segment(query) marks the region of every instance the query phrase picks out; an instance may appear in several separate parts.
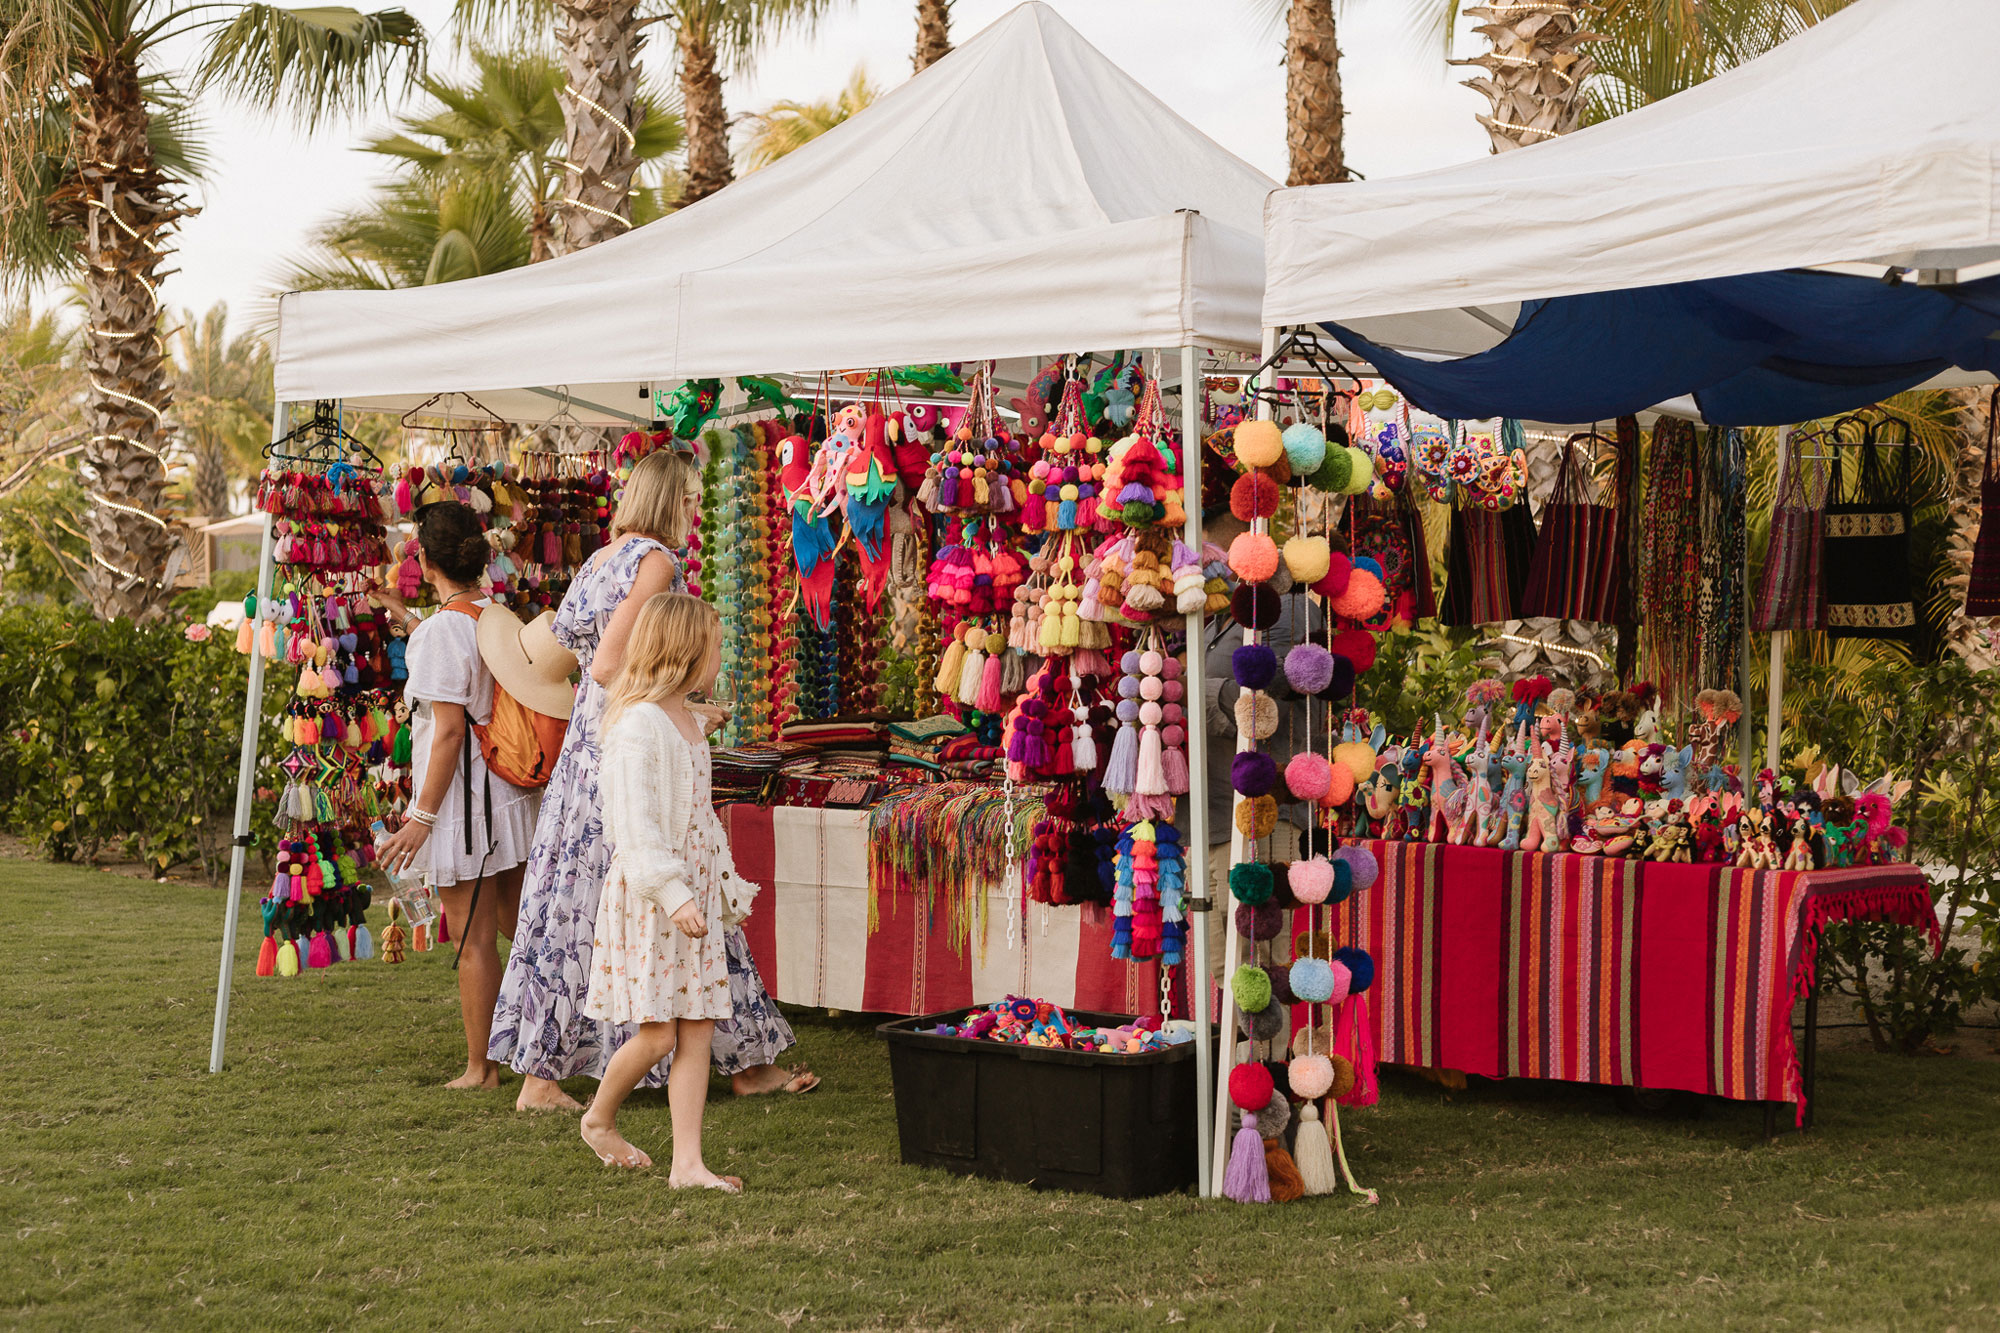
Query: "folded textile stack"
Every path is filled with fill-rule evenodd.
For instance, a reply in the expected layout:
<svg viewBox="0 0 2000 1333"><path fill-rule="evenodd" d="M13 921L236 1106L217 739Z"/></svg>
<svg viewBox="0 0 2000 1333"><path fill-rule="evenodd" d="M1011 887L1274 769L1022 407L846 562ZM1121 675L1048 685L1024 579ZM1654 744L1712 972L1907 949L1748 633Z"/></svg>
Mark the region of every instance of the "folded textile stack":
<svg viewBox="0 0 2000 1333"><path fill-rule="evenodd" d="M864 761L870 771L878 770L888 746L886 724L880 721L854 719L796 720L783 728L783 740L810 747L819 755L818 772L827 772L829 760ZM853 768L857 764L850 762L846 767Z"/></svg>
<svg viewBox="0 0 2000 1333"><path fill-rule="evenodd" d="M970 735L963 723L945 714L911 721L893 723L888 727L889 763L892 767L915 769L933 774L942 774L945 770L941 747L956 740L970 739Z"/></svg>
<svg viewBox="0 0 2000 1333"><path fill-rule="evenodd" d="M990 780L1000 776L1000 763L1005 753L999 748L982 744L977 736L966 734L948 739L938 748L938 759L946 775L951 779Z"/></svg>
<svg viewBox="0 0 2000 1333"><path fill-rule="evenodd" d="M812 770L817 765L816 752L811 746L780 741L752 743L737 747L716 747L711 750L713 799L717 805L734 800L759 799L773 776Z"/></svg>

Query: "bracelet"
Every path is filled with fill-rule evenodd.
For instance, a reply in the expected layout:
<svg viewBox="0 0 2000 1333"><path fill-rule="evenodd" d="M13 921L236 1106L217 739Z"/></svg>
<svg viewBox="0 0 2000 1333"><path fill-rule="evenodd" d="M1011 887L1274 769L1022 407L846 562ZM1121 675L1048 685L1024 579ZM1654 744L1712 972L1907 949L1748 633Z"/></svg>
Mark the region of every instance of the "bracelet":
<svg viewBox="0 0 2000 1333"><path fill-rule="evenodd" d="M407 811L408 818L417 823L428 828L435 828L437 821L437 815L431 812L427 812L418 807L412 806Z"/></svg>

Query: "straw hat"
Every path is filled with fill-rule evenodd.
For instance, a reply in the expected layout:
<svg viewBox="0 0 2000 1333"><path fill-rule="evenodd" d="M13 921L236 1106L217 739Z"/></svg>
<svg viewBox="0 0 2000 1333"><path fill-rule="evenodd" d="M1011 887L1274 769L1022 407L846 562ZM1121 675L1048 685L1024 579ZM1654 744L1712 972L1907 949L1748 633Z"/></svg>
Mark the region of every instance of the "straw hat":
<svg viewBox="0 0 2000 1333"><path fill-rule="evenodd" d="M481 656L498 683L523 704L548 716L570 718L576 691L569 678L579 665L576 655L558 642L553 631L554 613L547 610L525 625L511 611L496 606L480 616L476 635Z"/></svg>

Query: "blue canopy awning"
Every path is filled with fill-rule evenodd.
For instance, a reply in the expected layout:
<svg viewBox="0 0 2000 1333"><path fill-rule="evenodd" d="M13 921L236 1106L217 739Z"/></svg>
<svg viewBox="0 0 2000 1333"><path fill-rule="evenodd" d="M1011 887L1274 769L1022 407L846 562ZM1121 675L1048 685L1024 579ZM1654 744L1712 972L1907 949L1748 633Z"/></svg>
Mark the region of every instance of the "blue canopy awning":
<svg viewBox="0 0 2000 1333"><path fill-rule="evenodd" d="M1566 423L1608 420L1690 394L1709 423L1733 426L1792 424L1855 410L1920 384L1951 368L2000 375L2000 277L1954 286L1928 287L1811 271L1779 271L1524 302L1512 333L1492 349L1451 361L1426 361L1382 346L1334 322L1323 326L1424 412L1455 420L1496 417Z"/></svg>

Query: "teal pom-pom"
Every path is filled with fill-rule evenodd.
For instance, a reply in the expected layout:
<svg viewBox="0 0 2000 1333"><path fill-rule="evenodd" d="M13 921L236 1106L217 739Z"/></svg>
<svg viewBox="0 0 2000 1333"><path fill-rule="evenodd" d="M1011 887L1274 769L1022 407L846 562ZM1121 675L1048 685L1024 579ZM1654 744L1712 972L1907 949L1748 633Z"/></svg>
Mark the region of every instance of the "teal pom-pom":
<svg viewBox="0 0 2000 1333"><path fill-rule="evenodd" d="M1290 468L1295 476L1308 476L1317 471L1324 462L1328 450L1324 433L1308 423L1298 422L1283 431L1283 441Z"/></svg>
<svg viewBox="0 0 2000 1333"><path fill-rule="evenodd" d="M1256 907L1269 901L1274 894L1274 882L1270 866L1261 863L1245 862L1232 866L1229 875L1230 892L1238 901Z"/></svg>

